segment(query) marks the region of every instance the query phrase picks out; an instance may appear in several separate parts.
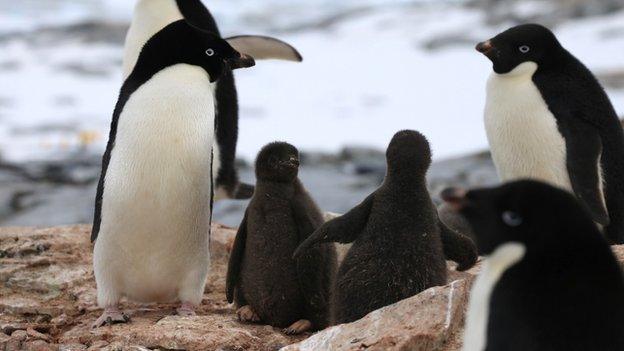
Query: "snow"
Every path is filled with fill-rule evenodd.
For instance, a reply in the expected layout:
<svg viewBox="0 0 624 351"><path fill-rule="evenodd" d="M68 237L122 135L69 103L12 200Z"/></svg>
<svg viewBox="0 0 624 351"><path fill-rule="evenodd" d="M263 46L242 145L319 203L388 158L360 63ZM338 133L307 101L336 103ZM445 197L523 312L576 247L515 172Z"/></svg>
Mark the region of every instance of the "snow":
<svg viewBox="0 0 624 351"><path fill-rule="evenodd" d="M474 51L474 44L493 35L511 25L487 26L480 10L463 6L460 2L409 1L357 0L330 1L326 0L212 0L210 5L226 34L250 33L275 35L293 44L304 56L303 64L260 61L256 67L236 72L241 108L239 155L250 160L265 143L276 140L289 141L301 149L334 152L346 145L364 145L385 148L392 135L400 129L416 129L428 136L437 160L484 149L487 145L482 119L486 80L491 71L490 62ZM33 43L17 37L0 43L0 154L10 160L61 158L74 151L86 148L99 154L105 146L112 112L121 82L120 66L121 46L72 40L71 37L48 45ZM565 22L556 28L557 35L566 47L596 72L624 70L624 11L604 16ZM0 4L0 34L74 22L94 17L110 22L124 22L130 18L133 2L125 0L89 1L82 2L66 1L41 13L34 9L40 2L29 0L26 6ZM608 91L618 112L624 114L624 90ZM338 14L349 14L330 26L315 26L311 24ZM94 74L80 74L66 67L76 65L96 70ZM85 142L84 135L98 134L94 145ZM440 45L428 45L440 38L451 38L451 42ZM537 6L531 1L522 11L534 11ZM286 30L302 23L310 24L299 30Z"/></svg>

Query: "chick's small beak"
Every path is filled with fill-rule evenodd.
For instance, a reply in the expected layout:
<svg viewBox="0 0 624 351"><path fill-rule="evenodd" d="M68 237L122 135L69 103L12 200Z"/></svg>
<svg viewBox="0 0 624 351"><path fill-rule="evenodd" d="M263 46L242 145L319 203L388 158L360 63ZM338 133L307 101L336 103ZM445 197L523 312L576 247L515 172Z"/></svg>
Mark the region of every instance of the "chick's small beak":
<svg viewBox="0 0 624 351"><path fill-rule="evenodd" d="M291 159L290 157L289 163L294 166L299 166L300 164L300 162L298 158L292 157Z"/></svg>
<svg viewBox="0 0 624 351"><path fill-rule="evenodd" d="M478 43L476 46L476 50L479 52L487 55L494 47L489 39L488 41Z"/></svg>
<svg viewBox="0 0 624 351"><path fill-rule="evenodd" d="M440 195L442 199L446 202L453 211L458 212L462 210L466 205L467 202L466 197L466 192L464 189L452 187L453 188L448 188L442 191Z"/></svg>
<svg viewBox="0 0 624 351"><path fill-rule="evenodd" d="M254 58L246 54L240 54L240 57L228 59L227 62L231 70L242 68L246 68L251 67L255 65L255 61Z"/></svg>

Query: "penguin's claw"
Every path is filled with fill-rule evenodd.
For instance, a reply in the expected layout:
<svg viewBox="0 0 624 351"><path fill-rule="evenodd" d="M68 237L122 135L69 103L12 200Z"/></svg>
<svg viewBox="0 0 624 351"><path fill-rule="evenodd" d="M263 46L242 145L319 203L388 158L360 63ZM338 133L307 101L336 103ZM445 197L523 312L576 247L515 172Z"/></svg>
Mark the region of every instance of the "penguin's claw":
<svg viewBox="0 0 624 351"><path fill-rule="evenodd" d="M293 335L300 334L309 330L312 328L312 323L308 320L302 319L289 326L289 327L282 330L285 334L289 335Z"/></svg>
<svg viewBox="0 0 624 351"><path fill-rule="evenodd" d="M180 307L178 307L176 311L179 316L184 317L189 317L194 316L196 315L195 310L195 306L192 304L187 302L183 302Z"/></svg>
<svg viewBox="0 0 624 351"><path fill-rule="evenodd" d="M253 310L250 305L246 305L241 307L236 311L239 321L244 322L252 322L256 323L261 321L259 317Z"/></svg>
<svg viewBox="0 0 624 351"><path fill-rule="evenodd" d="M130 318L125 314L115 307L116 308L106 308L102 314L92 325L93 329L106 325L111 325L121 323L125 323L129 322Z"/></svg>

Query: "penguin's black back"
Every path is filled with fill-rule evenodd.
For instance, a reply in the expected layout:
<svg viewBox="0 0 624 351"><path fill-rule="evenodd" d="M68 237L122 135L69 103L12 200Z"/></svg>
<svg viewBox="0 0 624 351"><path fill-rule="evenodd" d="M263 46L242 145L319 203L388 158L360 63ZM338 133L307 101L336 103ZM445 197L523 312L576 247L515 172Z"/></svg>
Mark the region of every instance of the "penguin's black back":
<svg viewBox="0 0 624 351"><path fill-rule="evenodd" d="M237 93L234 76L232 71L228 69L217 83L215 92L216 110L215 126L217 143L219 145L220 155L219 153L220 167L216 181L218 186L224 186L228 193L234 193L238 184L238 176L235 166L235 161L238 133L238 102ZM178 7L186 21L193 25L221 36L218 26L213 16L203 3L199 0L177 0ZM247 196L241 194L241 198Z"/></svg>
<svg viewBox="0 0 624 351"><path fill-rule="evenodd" d="M216 34L220 36L220 33L218 27L214 18L210 12L200 0L176 0L178 8L186 21L194 26Z"/></svg>
<svg viewBox="0 0 624 351"><path fill-rule="evenodd" d="M354 242L340 267L333 295L333 319L336 324L354 321L377 309L417 294L430 287L446 284L446 265L437 220L437 214L425 186L409 188L398 182L386 179L383 185L373 194L374 198L370 214L364 230Z"/></svg>
<svg viewBox="0 0 624 351"><path fill-rule="evenodd" d="M579 120L586 121L598 130L602 144L601 164L605 183L605 198L610 221L609 225L605 228L606 234L610 241L614 243L624 243L624 133L618 117L606 93L596 78L586 66L566 50L562 48L556 63L545 67L539 66L532 79L540 91L549 108L557 120L558 126L567 143L584 143L578 136L572 138L571 134L583 127L578 127Z"/></svg>

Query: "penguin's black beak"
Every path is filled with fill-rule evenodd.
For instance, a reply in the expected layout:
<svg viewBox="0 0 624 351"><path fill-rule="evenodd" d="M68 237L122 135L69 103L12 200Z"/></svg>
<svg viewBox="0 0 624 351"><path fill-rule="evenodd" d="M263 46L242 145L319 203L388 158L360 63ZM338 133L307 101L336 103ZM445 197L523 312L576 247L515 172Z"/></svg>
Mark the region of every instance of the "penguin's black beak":
<svg viewBox="0 0 624 351"><path fill-rule="evenodd" d="M490 40L486 40L488 41L478 43L476 46L476 50L481 53L487 56L488 56L489 52L490 54L494 48L494 47Z"/></svg>
<svg viewBox="0 0 624 351"><path fill-rule="evenodd" d="M300 163L299 159L295 157L290 157L289 160L284 162L284 165L291 168L295 168L299 167Z"/></svg>
<svg viewBox="0 0 624 351"><path fill-rule="evenodd" d="M254 58L248 55L244 54L240 54L240 56L239 57L233 58L226 60L226 61L229 66L231 70L242 68L247 68L251 67L255 65L255 61Z"/></svg>
<svg viewBox="0 0 624 351"><path fill-rule="evenodd" d="M466 192L464 189L452 187L446 189L441 192L440 196L449 206L454 212L459 212L467 206Z"/></svg>

